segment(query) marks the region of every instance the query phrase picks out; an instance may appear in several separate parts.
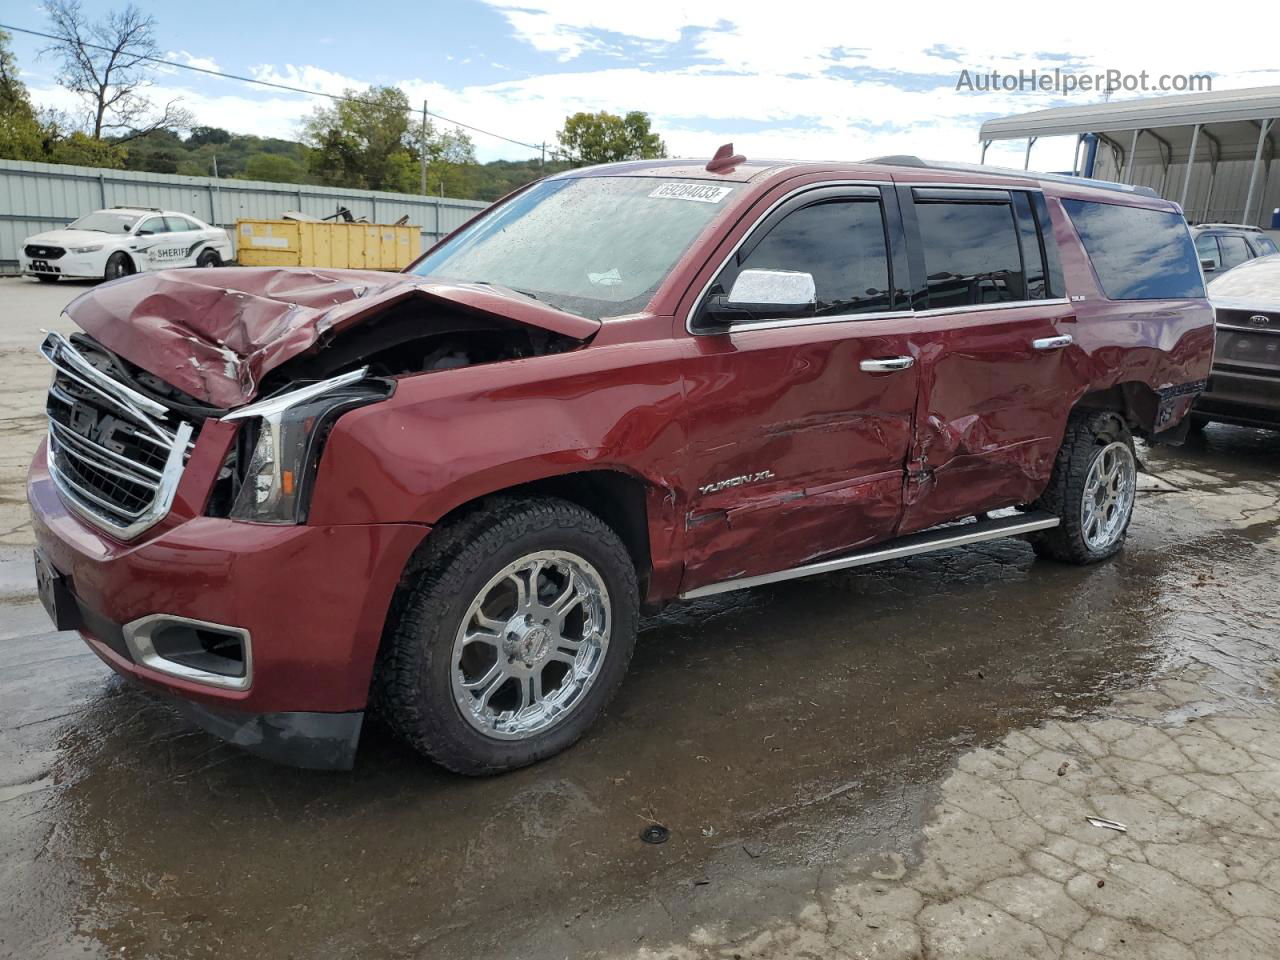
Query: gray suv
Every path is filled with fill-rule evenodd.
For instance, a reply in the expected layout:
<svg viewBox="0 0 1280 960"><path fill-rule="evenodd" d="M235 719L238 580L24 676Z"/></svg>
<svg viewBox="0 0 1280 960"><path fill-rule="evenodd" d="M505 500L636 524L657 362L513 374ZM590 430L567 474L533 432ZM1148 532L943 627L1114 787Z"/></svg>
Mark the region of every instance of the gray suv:
<svg viewBox="0 0 1280 960"><path fill-rule="evenodd" d="M1206 275L1221 273L1252 259L1277 253L1278 249L1273 239L1256 226L1233 224L1210 223L1193 226L1191 230L1202 267Z"/></svg>

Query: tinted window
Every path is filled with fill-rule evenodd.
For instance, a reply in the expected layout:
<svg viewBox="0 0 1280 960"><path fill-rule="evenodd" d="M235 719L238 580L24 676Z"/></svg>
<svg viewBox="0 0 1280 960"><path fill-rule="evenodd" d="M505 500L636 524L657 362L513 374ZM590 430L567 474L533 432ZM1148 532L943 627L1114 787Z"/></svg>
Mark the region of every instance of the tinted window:
<svg viewBox="0 0 1280 960"><path fill-rule="evenodd" d="M1010 203L994 203L917 201L915 208L923 247L928 286L928 307L933 308L988 304L1027 299L1018 232Z"/></svg>
<svg viewBox="0 0 1280 960"><path fill-rule="evenodd" d="M165 221L168 231L173 232L184 232L197 229L194 224L184 218L178 217L166 217Z"/></svg>
<svg viewBox="0 0 1280 960"><path fill-rule="evenodd" d="M726 294L732 287L733 279L741 269L775 269L812 273L816 290L816 315L835 315L882 310L888 307L890 283L886 240L880 202L873 200L835 200L818 203L793 211L772 227L759 243L744 245L735 264L722 273L718 281Z"/></svg>
<svg viewBox="0 0 1280 960"><path fill-rule="evenodd" d="M1039 231L1027 195L1021 192L1014 192L1012 196L1019 234L1022 258L1025 273L1026 299L1044 299L1048 294L1044 255L1041 247Z"/></svg>
<svg viewBox="0 0 1280 960"><path fill-rule="evenodd" d="M139 233L146 232L154 234L168 232L164 219L159 217L153 217L143 222L139 229Z"/></svg>
<svg viewBox="0 0 1280 960"><path fill-rule="evenodd" d="M1223 269L1229 269L1252 258L1246 241L1242 237L1235 235L1221 235L1218 239L1222 257L1222 265Z"/></svg>
<svg viewBox="0 0 1280 960"><path fill-rule="evenodd" d="M1195 249L1183 216L1176 213L1112 204L1065 199L1063 203L1089 256L1105 295L1111 300L1139 300L1196 297L1205 295Z"/></svg>
<svg viewBox="0 0 1280 960"><path fill-rule="evenodd" d="M1206 269L1218 269L1221 263L1216 235L1208 234L1202 234L1195 239L1195 245L1198 256L1202 261L1206 261Z"/></svg>
<svg viewBox="0 0 1280 960"><path fill-rule="evenodd" d="M1276 245L1269 237L1263 236L1258 236L1253 238L1254 246L1258 253L1258 257L1276 253L1278 249Z"/></svg>

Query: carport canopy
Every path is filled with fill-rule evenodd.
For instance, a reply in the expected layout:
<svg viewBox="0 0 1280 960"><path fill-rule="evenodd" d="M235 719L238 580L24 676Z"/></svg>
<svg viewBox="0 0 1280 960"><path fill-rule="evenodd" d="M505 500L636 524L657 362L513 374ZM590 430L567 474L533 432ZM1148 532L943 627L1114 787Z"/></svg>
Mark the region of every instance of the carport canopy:
<svg viewBox="0 0 1280 960"><path fill-rule="evenodd" d="M1192 166L1201 161L1211 164L1211 177L1221 161L1242 160L1253 161L1245 207L1246 223L1254 198L1260 167L1275 157L1275 138L1280 132L1280 85L1046 109L994 119L982 124L979 134L984 159L987 147L995 140L1027 139L1026 163L1029 167L1031 147L1041 137L1077 135L1077 149L1082 138L1091 133L1115 153L1122 182L1129 183L1136 163L1159 163L1167 170L1173 162L1188 162L1180 199L1184 207Z"/></svg>

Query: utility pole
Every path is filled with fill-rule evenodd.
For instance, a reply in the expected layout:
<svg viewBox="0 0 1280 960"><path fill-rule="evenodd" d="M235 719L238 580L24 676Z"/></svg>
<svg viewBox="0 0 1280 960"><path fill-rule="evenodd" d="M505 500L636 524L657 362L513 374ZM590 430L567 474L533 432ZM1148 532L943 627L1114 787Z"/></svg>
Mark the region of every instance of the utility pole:
<svg viewBox="0 0 1280 960"><path fill-rule="evenodd" d="M427 138L428 108L427 100L423 101L420 143L421 192L423 196L427 195L427 152L426 148Z"/></svg>
<svg viewBox="0 0 1280 960"><path fill-rule="evenodd" d="M545 166L546 145L545 141L541 144L540 167Z"/></svg>

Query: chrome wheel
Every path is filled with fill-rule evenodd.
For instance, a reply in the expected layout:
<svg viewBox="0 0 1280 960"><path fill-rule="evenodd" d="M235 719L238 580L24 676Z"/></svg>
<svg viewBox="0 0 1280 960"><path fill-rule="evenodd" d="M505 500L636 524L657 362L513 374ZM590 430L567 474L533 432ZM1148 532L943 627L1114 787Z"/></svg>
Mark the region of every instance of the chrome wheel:
<svg viewBox="0 0 1280 960"><path fill-rule="evenodd" d="M584 558L565 551L541 551L522 557L495 574L472 601L457 632L452 653L452 684L455 702L466 722L489 738L519 741L538 735L564 720L583 699L599 674L608 649L611 626L609 594L599 573Z"/></svg>
<svg viewBox="0 0 1280 960"><path fill-rule="evenodd" d="M1115 544L1124 533L1133 507L1136 485L1136 462L1128 443L1117 441L1108 444L1094 457L1086 474L1083 499L1081 507L1081 533L1086 546L1093 551L1103 551Z"/></svg>

